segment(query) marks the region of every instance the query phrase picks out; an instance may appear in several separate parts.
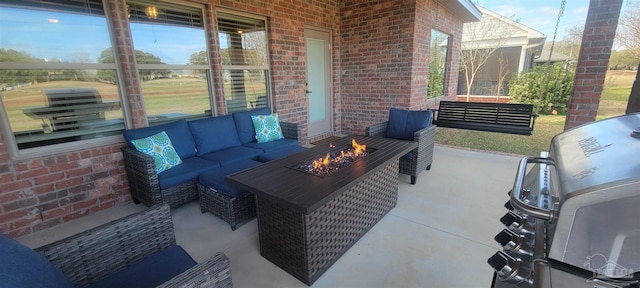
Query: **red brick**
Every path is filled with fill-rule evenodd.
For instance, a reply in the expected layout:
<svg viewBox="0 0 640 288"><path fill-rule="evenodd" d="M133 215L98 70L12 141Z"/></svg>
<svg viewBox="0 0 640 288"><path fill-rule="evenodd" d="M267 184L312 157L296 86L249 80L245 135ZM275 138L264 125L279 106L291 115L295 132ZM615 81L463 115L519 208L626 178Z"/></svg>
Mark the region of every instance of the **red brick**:
<svg viewBox="0 0 640 288"><path fill-rule="evenodd" d="M46 221L53 218L60 218L60 217L71 213L72 212L71 207L67 206L68 207L58 207L60 208L44 211L41 212L41 213L43 221Z"/></svg>
<svg viewBox="0 0 640 288"><path fill-rule="evenodd" d="M32 186L31 182L27 180L21 180L17 181L0 184L0 191L15 191L28 188Z"/></svg>
<svg viewBox="0 0 640 288"><path fill-rule="evenodd" d="M38 185L55 182L59 180L64 179L64 173L56 173L54 174L49 174L37 177L34 178L36 186L37 185Z"/></svg>

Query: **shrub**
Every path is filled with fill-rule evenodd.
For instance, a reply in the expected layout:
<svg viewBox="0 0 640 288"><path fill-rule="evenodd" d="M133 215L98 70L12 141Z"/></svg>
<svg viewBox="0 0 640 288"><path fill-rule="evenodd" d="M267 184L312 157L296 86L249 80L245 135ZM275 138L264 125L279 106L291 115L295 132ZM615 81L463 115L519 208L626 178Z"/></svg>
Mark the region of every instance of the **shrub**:
<svg viewBox="0 0 640 288"><path fill-rule="evenodd" d="M569 99L571 95L574 75L574 71L565 69L559 64L548 67L545 65L539 65L528 71L512 78L509 83L509 94L512 102L532 104L537 108L539 114L565 114L567 110Z"/></svg>

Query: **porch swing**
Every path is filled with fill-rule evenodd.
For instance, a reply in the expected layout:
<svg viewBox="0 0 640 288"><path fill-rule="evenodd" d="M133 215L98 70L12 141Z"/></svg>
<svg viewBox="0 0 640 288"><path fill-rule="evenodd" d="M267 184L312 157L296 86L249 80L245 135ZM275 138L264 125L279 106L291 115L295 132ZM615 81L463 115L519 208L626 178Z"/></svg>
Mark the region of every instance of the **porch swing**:
<svg viewBox="0 0 640 288"><path fill-rule="evenodd" d="M540 92L539 100L535 108L534 114L534 104L496 103L464 102L458 101L440 101L439 106L434 117L434 124L439 127L453 128L502 133L522 135L532 135L535 123L545 91L544 92L544 85ZM545 63L546 67L546 72L543 77L543 82L546 82L551 66L551 58L555 43L560 20L564 13L566 0L561 0L561 6L558 15L556 26L549 53L549 57Z"/></svg>

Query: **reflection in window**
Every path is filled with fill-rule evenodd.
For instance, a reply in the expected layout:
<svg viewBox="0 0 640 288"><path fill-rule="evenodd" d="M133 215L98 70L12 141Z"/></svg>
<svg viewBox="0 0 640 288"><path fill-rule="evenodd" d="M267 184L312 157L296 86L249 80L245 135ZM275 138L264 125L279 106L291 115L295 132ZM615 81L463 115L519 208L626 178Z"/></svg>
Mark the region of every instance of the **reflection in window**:
<svg viewBox="0 0 640 288"><path fill-rule="evenodd" d="M444 95L446 81L446 72L447 54L449 42L449 35L448 35L436 30L432 30L429 58L430 59L429 66L427 98L432 98Z"/></svg>
<svg viewBox="0 0 640 288"><path fill-rule="evenodd" d="M115 81L115 67L106 20L100 0L85 0L76 2L44 1L37 5L27 2L0 3L0 61L2 65L0 69L0 113L5 113L18 148L24 149L120 134L124 126L120 99Z"/></svg>
<svg viewBox="0 0 640 288"><path fill-rule="evenodd" d="M269 106L269 76L268 55L265 20L262 20L221 12L217 13L218 21L218 33L223 69L223 82L227 109L228 113Z"/></svg>
<svg viewBox="0 0 640 288"><path fill-rule="evenodd" d="M206 36L203 19L202 7L195 7L183 6L158 2L139 2L133 1L128 3L130 25L141 82L142 92L149 124L154 125L175 120L179 118L196 118L211 114L211 106L209 84L211 75L206 44Z"/></svg>

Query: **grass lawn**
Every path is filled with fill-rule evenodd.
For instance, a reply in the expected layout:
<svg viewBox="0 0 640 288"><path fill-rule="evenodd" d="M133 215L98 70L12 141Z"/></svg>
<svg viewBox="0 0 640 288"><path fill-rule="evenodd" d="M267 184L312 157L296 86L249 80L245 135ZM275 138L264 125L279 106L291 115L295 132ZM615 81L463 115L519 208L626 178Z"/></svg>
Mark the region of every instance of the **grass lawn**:
<svg viewBox="0 0 640 288"><path fill-rule="evenodd" d="M436 139L437 144L473 149L521 155L538 156L541 151L547 151L552 137L563 131L566 115L541 115L535 122L533 135L527 136L447 128L438 128ZM608 71L596 119L600 120L624 114L631 88L636 72L632 71Z"/></svg>

